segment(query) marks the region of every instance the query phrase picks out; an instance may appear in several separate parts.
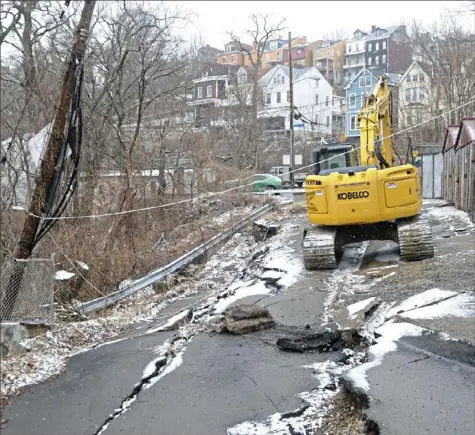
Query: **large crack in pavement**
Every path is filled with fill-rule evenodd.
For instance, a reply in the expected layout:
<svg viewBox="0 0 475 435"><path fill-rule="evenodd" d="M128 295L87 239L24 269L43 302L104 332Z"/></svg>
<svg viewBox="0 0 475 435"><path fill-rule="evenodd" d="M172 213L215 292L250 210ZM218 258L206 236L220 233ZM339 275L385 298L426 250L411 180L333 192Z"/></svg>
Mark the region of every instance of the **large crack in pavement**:
<svg viewBox="0 0 475 435"><path fill-rule="evenodd" d="M178 367L182 362L182 356L186 349L186 344L190 342L194 334L190 334L187 338L181 334L168 341L165 345L169 344L168 349L165 350L165 354L161 354L155 359L150 362L144 370L144 374L140 381L136 384L131 392L121 403L120 407L110 414L104 422L92 435L100 435L104 433L112 422L117 418L127 412L143 390L152 386L166 375Z"/></svg>

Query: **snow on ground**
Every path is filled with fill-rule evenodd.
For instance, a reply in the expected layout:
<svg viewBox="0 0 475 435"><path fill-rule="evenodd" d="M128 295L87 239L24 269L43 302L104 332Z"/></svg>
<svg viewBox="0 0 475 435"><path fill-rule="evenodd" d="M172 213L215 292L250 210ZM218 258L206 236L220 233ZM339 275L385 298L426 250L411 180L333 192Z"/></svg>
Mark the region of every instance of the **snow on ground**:
<svg viewBox="0 0 475 435"><path fill-rule="evenodd" d="M475 317L475 296L470 293L459 294L459 295L442 301L436 304L415 309L411 311L401 314L402 317L413 319L432 319L444 317Z"/></svg>
<svg viewBox="0 0 475 435"><path fill-rule="evenodd" d="M455 208L452 206L448 206L440 207L437 203L435 207L429 208L425 211L424 215L428 217L433 218L445 223L462 224L468 228L473 228L475 225L471 222L470 218L466 212ZM446 203L445 201L441 203Z"/></svg>
<svg viewBox="0 0 475 435"><path fill-rule="evenodd" d="M371 304L375 299L375 297L371 297L369 298L350 305L347 308L349 315L352 316L357 313L363 310Z"/></svg>
<svg viewBox="0 0 475 435"><path fill-rule="evenodd" d="M369 361L352 369L346 374L346 378L352 382L354 387L369 392L370 386L367 380L367 371L381 364L385 355L390 352L397 350L396 342L401 338L405 336L419 336L425 331L424 329L409 323L386 323L375 331L382 336L377 339L377 344L370 347L368 351L368 355Z"/></svg>
<svg viewBox="0 0 475 435"><path fill-rule="evenodd" d="M338 392L338 388L327 388L332 385L338 386L338 380L341 375L350 368L354 366L364 356L363 352L354 356L351 350L345 349L351 356L346 364L338 363L328 360L324 362L312 364L304 367L313 370L315 377L318 381L318 387L314 390L298 394L297 395L310 406L300 415L296 416L286 417L281 413L276 413L271 415L266 419L262 421L245 421L227 430L227 435L287 435L293 433L309 434L314 433L321 425L323 418L328 411L328 407L332 399Z"/></svg>
<svg viewBox="0 0 475 435"><path fill-rule="evenodd" d="M253 285L237 289L234 294L225 298L220 299L214 306L214 312L217 314L224 312L226 308L235 302L239 300L249 296L260 295L264 295L270 293L271 289L267 287L263 281L259 281Z"/></svg>
<svg viewBox="0 0 475 435"><path fill-rule="evenodd" d="M67 280L75 276L74 273L62 270L60 270L56 272L55 276L55 280Z"/></svg>
<svg viewBox="0 0 475 435"><path fill-rule="evenodd" d="M440 301L453 296L458 292L437 289L439 288L434 288L415 295L410 297L392 309L387 313L387 318L392 317L400 313L409 311L410 310Z"/></svg>

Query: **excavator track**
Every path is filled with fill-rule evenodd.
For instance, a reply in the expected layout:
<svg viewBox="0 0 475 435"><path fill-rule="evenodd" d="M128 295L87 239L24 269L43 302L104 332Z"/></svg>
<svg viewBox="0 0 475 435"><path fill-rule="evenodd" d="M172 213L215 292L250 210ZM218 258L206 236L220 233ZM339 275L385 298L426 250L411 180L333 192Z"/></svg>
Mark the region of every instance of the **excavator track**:
<svg viewBox="0 0 475 435"><path fill-rule="evenodd" d="M313 226L304 230L303 247L303 259L305 268L308 270L334 269L337 267L337 263L335 253L335 244L336 230L317 226Z"/></svg>
<svg viewBox="0 0 475 435"><path fill-rule="evenodd" d="M429 223L422 219L419 216L408 221L398 222L397 229L400 251L400 259L407 262L418 261L434 257L434 248L432 232Z"/></svg>

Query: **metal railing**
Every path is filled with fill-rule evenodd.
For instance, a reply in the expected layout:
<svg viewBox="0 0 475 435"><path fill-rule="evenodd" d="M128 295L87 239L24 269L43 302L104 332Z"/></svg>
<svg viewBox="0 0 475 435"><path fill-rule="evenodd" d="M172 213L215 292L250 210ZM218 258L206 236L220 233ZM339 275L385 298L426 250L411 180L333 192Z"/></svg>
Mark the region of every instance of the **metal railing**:
<svg viewBox="0 0 475 435"><path fill-rule="evenodd" d="M249 223L249 221L273 210L276 205L272 203L260 208L248 216L244 218L227 230L215 236L206 242L193 249L186 254L163 267L159 268L136 280L119 290L106 296L102 297L76 305L76 309L85 314L100 310L110 306L132 295L140 290L144 289L155 283L166 280L169 275L182 269L204 254L212 248L228 240L238 231L244 227Z"/></svg>

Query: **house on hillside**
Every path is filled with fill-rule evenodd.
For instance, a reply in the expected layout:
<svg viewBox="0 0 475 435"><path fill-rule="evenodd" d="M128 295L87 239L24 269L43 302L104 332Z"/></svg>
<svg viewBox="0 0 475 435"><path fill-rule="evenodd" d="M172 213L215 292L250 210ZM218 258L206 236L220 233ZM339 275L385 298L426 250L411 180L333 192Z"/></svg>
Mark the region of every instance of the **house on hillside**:
<svg viewBox="0 0 475 435"><path fill-rule="evenodd" d="M195 128L210 127L224 127L227 122L231 121L237 116L241 116L235 108L243 109L251 104L250 98L253 76L253 69L249 67L245 67L237 65L225 65L215 63L204 67L198 77L193 80L193 96L192 100L187 102L187 106L192 113Z"/></svg>
<svg viewBox="0 0 475 435"><path fill-rule="evenodd" d="M312 42L308 42L300 43L293 45L291 49L292 63L294 65L302 65L300 66L310 67L314 66L313 57L313 50L317 47L322 45L322 41L316 41ZM283 64L288 66L289 62L289 51L288 44L283 53Z"/></svg>
<svg viewBox="0 0 475 435"><path fill-rule="evenodd" d="M346 123L345 127L346 137L355 139L360 137L360 134L358 122L358 116L364 104L365 99L372 90L373 86L378 82L378 77L385 76L389 78L390 86L396 88L396 86L389 76L374 68L362 68L346 87ZM398 94L397 89L393 89L392 93L393 103L397 108L397 102ZM393 115L393 125L397 125L397 116Z"/></svg>
<svg viewBox="0 0 475 435"><path fill-rule="evenodd" d="M398 104L400 127L407 127L418 124L429 119L433 116L434 110L431 92L432 71L431 66L420 61L414 60L404 73L399 83L399 106Z"/></svg>
<svg viewBox="0 0 475 435"><path fill-rule="evenodd" d="M346 41L342 41L335 43L331 41L322 41L320 46L313 49L313 65L323 74L327 81L333 85L341 85L343 78L343 69Z"/></svg>
<svg viewBox="0 0 475 435"><path fill-rule="evenodd" d="M374 67L384 73L401 74L406 70L412 60L412 49L410 40L405 25L383 28L372 25L371 32L365 32L358 29L354 32L352 40L347 41L344 65L344 78L347 82L352 80L362 67L370 68Z"/></svg>
<svg viewBox="0 0 475 435"><path fill-rule="evenodd" d="M314 124L305 123L302 119L294 120L294 126L296 133L300 132L303 134L324 136L332 134L333 122L334 118L339 115L340 104L333 97L333 88L323 76L314 66L310 68L294 68L293 72L294 90L294 105L296 109L295 113L302 115ZM281 134L288 134L290 130L290 101L289 66L278 65L262 77L259 82L261 86L264 100L264 108L259 111L259 116L266 124L266 131Z"/></svg>
<svg viewBox="0 0 475 435"><path fill-rule="evenodd" d="M252 47L250 45L243 43L239 44L239 43L235 41L231 41L224 45L224 52L217 55L216 61L220 64L237 65L242 66L246 66L250 63L246 51L251 51Z"/></svg>

